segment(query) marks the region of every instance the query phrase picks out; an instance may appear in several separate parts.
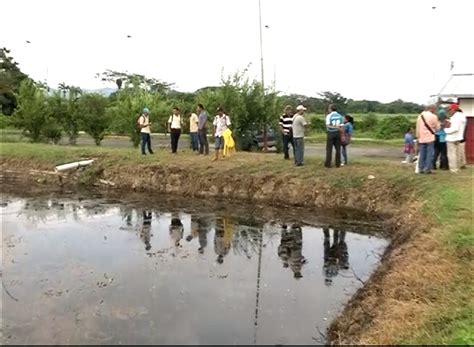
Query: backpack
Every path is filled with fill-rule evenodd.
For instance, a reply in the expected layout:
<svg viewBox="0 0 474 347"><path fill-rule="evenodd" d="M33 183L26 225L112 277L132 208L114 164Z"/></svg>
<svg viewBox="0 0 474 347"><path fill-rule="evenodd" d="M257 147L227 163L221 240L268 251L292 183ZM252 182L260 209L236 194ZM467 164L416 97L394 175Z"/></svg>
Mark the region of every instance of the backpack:
<svg viewBox="0 0 474 347"><path fill-rule="evenodd" d="M137 130L141 130L142 128L141 129L140 118L142 117L142 113L141 115L140 113L136 119L136 126Z"/></svg>

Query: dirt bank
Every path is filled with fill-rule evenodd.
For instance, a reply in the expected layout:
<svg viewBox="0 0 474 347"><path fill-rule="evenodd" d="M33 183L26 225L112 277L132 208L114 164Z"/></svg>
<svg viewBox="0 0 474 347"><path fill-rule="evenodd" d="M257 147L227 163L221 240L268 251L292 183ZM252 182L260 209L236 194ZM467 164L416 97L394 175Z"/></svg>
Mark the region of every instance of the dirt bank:
<svg viewBox="0 0 474 347"><path fill-rule="evenodd" d="M67 189L92 186L123 193L130 191L158 194L163 193L199 198L217 197L248 202L262 202L270 204L301 206L313 210L320 208L354 209L366 212L380 219L392 241L383 258L381 265L368 282L350 301L342 313L332 324L328 332L328 339L334 343L396 343L403 333L394 329L404 329L421 318L416 316L417 303L423 297L436 298L438 287L448 280L448 276L436 276L432 272L447 273L446 262L440 261L436 255L436 245L432 239L425 237L430 225L422 216L423 202L416 198L416 193L400 180L376 175L376 179L370 179L365 169L352 171L351 176L330 176L331 172L318 175L296 170L272 171L259 169L254 166L204 164L191 166L178 162L162 164L123 164L112 161L99 162L88 168L59 175L43 172L51 169L51 163L25 160L13 157L2 157L1 166L4 179L19 187L31 187L46 186ZM431 277L432 286L426 286L427 276ZM420 262L424 264L417 269ZM427 252L428 256L421 259Z"/></svg>

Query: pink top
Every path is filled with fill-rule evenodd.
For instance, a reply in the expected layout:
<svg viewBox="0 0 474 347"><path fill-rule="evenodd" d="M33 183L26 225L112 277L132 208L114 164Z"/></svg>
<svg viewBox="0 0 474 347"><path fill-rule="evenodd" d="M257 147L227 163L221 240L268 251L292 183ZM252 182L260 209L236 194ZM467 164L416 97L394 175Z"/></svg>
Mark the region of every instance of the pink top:
<svg viewBox="0 0 474 347"><path fill-rule="evenodd" d="M435 141L435 137L434 133L440 128L438 117L430 111L423 111L418 117L416 125L416 136L418 140L418 143L430 143ZM425 125L421 118L422 114L427 124L433 132L432 134Z"/></svg>

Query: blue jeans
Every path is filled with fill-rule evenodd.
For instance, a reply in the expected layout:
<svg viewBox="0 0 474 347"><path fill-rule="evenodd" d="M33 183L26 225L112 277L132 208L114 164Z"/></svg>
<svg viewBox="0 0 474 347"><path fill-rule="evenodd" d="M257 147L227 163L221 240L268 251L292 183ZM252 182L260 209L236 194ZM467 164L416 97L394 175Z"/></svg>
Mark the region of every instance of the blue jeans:
<svg viewBox="0 0 474 347"><path fill-rule="evenodd" d="M199 149L199 137L197 132L192 132L190 133L191 141L191 146L193 151L198 151Z"/></svg>
<svg viewBox="0 0 474 347"><path fill-rule="evenodd" d="M434 150L434 142L430 142L432 143L420 143L419 146L419 155L418 162L419 172L422 173L426 173L431 172L432 168L433 168Z"/></svg>
<svg viewBox="0 0 474 347"><path fill-rule="evenodd" d="M304 164L304 138L293 138L293 142L295 147L295 164L298 166L300 166Z"/></svg>
<svg viewBox="0 0 474 347"><path fill-rule="evenodd" d="M283 145L284 157L285 159L289 159L289 145L291 144L293 151L293 155L295 150L293 139L292 136L288 134L284 134L282 137Z"/></svg>
<svg viewBox="0 0 474 347"><path fill-rule="evenodd" d="M347 145L341 145L341 153L343 158L343 162L346 166L348 162L347 147Z"/></svg>
<svg viewBox="0 0 474 347"><path fill-rule="evenodd" d="M149 133L143 133L142 131L141 136L141 151L143 155L146 154L145 149L147 147L150 154L153 154L153 152L151 148L151 138Z"/></svg>

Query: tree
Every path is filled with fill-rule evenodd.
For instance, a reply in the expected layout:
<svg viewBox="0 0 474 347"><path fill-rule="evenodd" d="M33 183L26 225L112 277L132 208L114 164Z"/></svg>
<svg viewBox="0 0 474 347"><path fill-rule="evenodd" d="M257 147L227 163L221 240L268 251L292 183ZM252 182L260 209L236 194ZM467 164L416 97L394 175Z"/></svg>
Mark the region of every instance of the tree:
<svg viewBox="0 0 474 347"><path fill-rule="evenodd" d="M324 92L317 93L322 97L325 107L325 111L327 111L330 104L335 104L337 107L339 113L344 114L346 111L347 104L348 102L347 98L343 97L340 93L326 91Z"/></svg>
<svg viewBox="0 0 474 347"><path fill-rule="evenodd" d="M44 117L44 124L41 131L44 138L54 143L55 144L59 143L62 136L62 131L63 119L65 118L67 111L67 106L64 101L62 97L62 92L58 91L46 98L46 105Z"/></svg>
<svg viewBox="0 0 474 347"><path fill-rule="evenodd" d="M106 97L96 93L92 94L84 94L79 100L79 107L82 113L81 121L84 131L94 139L96 145L100 146L101 142L104 138L110 122L110 114L106 110L108 102Z"/></svg>
<svg viewBox="0 0 474 347"><path fill-rule="evenodd" d="M19 89L18 98L18 106L13 115L14 119L13 124L17 127L22 129L25 136L30 137L33 142L36 142L40 141L46 120L47 110L47 105L45 91L33 81L27 78L26 80L22 81Z"/></svg>
<svg viewBox="0 0 474 347"><path fill-rule="evenodd" d="M78 137L79 128L80 122L81 112L78 106L78 101L81 95L82 95L82 91L79 87L66 85L65 83L61 83L57 86L60 91L61 103L65 108L61 117L60 121L67 135L69 140L69 144L75 145Z"/></svg>
<svg viewBox="0 0 474 347"><path fill-rule="evenodd" d="M170 83L154 78L150 78L140 74L131 74L124 72L120 72L107 69L105 72L99 73L95 76L103 81L111 82L116 84L119 90L124 87L129 87L134 86L139 88L144 89L153 93L158 93L162 95L167 95L174 83Z"/></svg>
<svg viewBox="0 0 474 347"><path fill-rule="evenodd" d="M6 115L12 115L17 105L17 99L16 95L19 91L21 82L29 78L19 69L18 65L9 54L10 54L10 50L1 47L0 52L0 112Z"/></svg>

